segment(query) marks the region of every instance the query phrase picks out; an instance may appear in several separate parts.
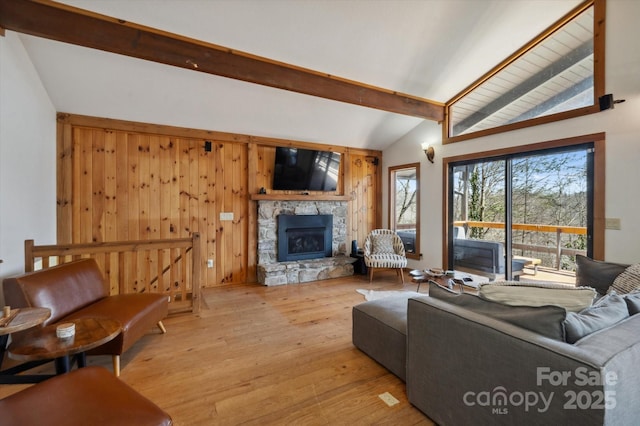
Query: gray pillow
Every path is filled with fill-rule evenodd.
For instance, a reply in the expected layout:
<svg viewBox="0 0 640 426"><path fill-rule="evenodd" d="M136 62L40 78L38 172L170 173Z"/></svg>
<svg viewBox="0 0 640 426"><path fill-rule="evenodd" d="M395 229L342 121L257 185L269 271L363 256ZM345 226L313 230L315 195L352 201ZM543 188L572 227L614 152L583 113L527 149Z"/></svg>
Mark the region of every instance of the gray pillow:
<svg viewBox="0 0 640 426"><path fill-rule="evenodd" d="M578 313L568 312L564 322L566 335L566 341L569 343L575 343L583 337L615 324L630 316L625 300L614 292L612 292L603 297L594 305Z"/></svg>
<svg viewBox="0 0 640 426"><path fill-rule="evenodd" d="M541 306L537 307L527 306L512 306L482 299L475 295L465 293L459 294L448 290L434 283L429 284L429 296L464 308L520 327L537 333L546 337L561 341L565 341L564 323L567 313L565 309L557 306Z"/></svg>
<svg viewBox="0 0 640 426"><path fill-rule="evenodd" d="M624 296L624 298L627 305L628 310L630 316L636 314L640 312L640 291L635 291Z"/></svg>
<svg viewBox="0 0 640 426"><path fill-rule="evenodd" d="M576 286L588 286L594 288L600 295L605 295L617 276L624 272L629 265L594 260L585 256L580 255L576 255Z"/></svg>

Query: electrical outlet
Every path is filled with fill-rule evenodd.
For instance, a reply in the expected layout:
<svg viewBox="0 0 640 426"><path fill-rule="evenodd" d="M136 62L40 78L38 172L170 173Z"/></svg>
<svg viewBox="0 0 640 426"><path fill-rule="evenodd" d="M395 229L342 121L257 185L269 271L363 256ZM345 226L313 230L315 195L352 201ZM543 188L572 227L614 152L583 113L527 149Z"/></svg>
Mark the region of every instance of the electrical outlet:
<svg viewBox="0 0 640 426"><path fill-rule="evenodd" d="M400 402L388 392L386 392L377 396L389 406L397 405Z"/></svg>
<svg viewBox="0 0 640 426"><path fill-rule="evenodd" d="M208 259L207 262L207 267L209 268L213 268L214 266L214 260L212 259Z"/></svg>
<svg viewBox="0 0 640 426"><path fill-rule="evenodd" d="M618 218L606 218L605 221L605 228L607 229L616 230L620 230L621 228L621 220Z"/></svg>
<svg viewBox="0 0 640 426"><path fill-rule="evenodd" d="M220 221L230 221L234 220L234 213L232 212L220 212L219 217L220 217Z"/></svg>

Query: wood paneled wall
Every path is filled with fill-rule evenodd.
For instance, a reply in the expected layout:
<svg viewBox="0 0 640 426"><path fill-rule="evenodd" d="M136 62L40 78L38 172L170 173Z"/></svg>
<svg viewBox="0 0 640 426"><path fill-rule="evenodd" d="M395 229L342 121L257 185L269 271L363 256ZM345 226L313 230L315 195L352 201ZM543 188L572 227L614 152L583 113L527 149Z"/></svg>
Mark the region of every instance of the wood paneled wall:
<svg viewBox="0 0 640 426"><path fill-rule="evenodd" d="M344 157L338 191L340 195L351 195L349 239L357 239L361 245L369 231L380 224L381 186L377 163L382 155L377 151L355 150L347 148L253 137L249 136L80 116L60 113L58 117L58 176L57 181L58 203L58 244L176 238L188 238L194 231L201 234L202 285L206 287L255 281L257 238L256 203L249 198L262 187L270 191L275 146L311 147L342 152ZM232 220L221 220L221 213L233 214ZM207 268L207 259L213 259L214 268ZM205 141L211 142L211 152L205 150Z"/></svg>
<svg viewBox="0 0 640 426"><path fill-rule="evenodd" d="M351 232L352 239L356 239L360 247L364 246L364 241L369 232L373 229L381 227L382 221L382 197L380 179L381 181L380 168L381 158L364 155L352 155L349 160L349 188L348 192L353 195L350 204L350 215L351 221L349 225Z"/></svg>

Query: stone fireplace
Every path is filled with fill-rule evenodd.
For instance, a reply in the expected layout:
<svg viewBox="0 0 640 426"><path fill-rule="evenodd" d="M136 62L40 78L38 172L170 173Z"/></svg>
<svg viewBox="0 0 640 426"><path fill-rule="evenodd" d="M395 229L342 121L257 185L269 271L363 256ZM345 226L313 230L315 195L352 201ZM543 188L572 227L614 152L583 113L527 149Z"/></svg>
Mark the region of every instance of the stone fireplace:
<svg viewBox="0 0 640 426"><path fill-rule="evenodd" d="M326 201L318 200L300 201L258 200L258 257L257 274L259 283L268 285L292 284L352 275L354 258L347 256L347 201ZM294 251L293 255L285 260L281 255L283 251Z"/></svg>

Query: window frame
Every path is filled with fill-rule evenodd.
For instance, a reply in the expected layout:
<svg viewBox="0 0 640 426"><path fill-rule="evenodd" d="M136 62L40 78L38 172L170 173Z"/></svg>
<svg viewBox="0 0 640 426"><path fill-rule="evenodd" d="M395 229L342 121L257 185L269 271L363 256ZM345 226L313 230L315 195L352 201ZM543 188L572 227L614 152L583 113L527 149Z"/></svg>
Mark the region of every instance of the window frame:
<svg viewBox="0 0 640 426"><path fill-rule="evenodd" d="M421 258L420 249L420 173L421 163L419 162L394 166L390 166L388 170L388 175L389 181L388 186L389 190L388 205L388 228L397 232L395 199L396 197L396 188L395 184L397 172L402 170L415 169L416 191L415 203L416 205L416 215L414 249L413 253L406 252L405 255L407 258L419 260Z"/></svg>
<svg viewBox="0 0 640 426"><path fill-rule="evenodd" d="M452 143L480 137L538 125L600 112L598 99L605 94L604 84L605 80L605 20L606 0L588 0L578 6L520 49L445 103L445 118L442 128L443 144ZM559 30L568 22L592 6L594 7L593 39L594 49L594 97L592 105L571 110L529 119L518 122L456 136L450 136L450 110L452 105L522 56L534 48L544 40Z"/></svg>

